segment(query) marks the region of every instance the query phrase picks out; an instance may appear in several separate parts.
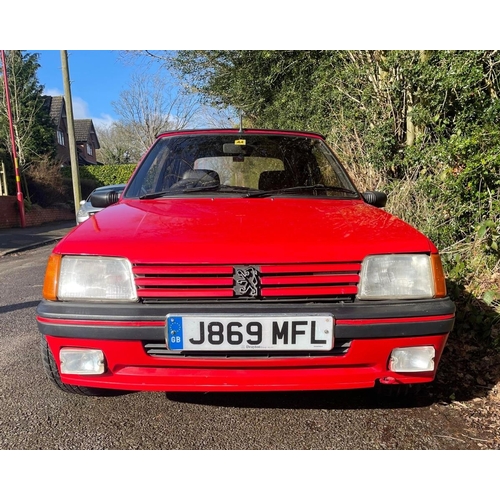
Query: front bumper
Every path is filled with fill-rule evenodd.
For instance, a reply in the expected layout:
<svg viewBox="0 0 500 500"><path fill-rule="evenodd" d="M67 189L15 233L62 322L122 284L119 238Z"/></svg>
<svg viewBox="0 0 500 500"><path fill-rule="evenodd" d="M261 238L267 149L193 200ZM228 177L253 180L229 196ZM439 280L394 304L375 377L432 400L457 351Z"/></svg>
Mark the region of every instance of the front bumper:
<svg viewBox="0 0 500 500"><path fill-rule="evenodd" d="M83 304L42 301L37 310L37 320L40 332L44 335L59 367L59 352L62 347L81 347L103 350L106 360L106 373L97 376L61 375L62 382L73 385L137 391L274 391L351 389L373 387L378 380L383 383L408 384L431 382L434 378L449 333L453 327L455 315L454 303L447 299L396 302L392 301L342 304L284 304L226 303L128 304L121 306L105 304ZM172 353L165 348L165 319L167 314L214 313L248 314L257 312L270 314L297 313L298 309L302 313L331 313L335 319L335 347L331 352L263 353ZM419 373L394 373L387 368L392 349L424 345L434 347L436 353L434 371Z"/></svg>

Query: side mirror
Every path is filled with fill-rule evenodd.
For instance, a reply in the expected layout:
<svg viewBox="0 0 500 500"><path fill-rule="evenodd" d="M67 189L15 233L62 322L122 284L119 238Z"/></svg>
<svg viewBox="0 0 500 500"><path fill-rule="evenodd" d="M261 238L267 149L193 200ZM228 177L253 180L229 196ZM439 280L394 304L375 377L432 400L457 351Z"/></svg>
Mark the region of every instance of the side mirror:
<svg viewBox="0 0 500 500"><path fill-rule="evenodd" d="M86 202L86 200L81 200L80 202L80 206L83 206Z"/></svg>
<svg viewBox="0 0 500 500"><path fill-rule="evenodd" d="M116 191L110 190L112 191L98 192L91 195L91 203L94 207L101 208L105 208L115 203L119 200L120 194Z"/></svg>
<svg viewBox="0 0 500 500"><path fill-rule="evenodd" d="M377 191L368 191L362 194L362 196L366 203L367 203L378 208L385 208L387 201L387 196L385 193Z"/></svg>

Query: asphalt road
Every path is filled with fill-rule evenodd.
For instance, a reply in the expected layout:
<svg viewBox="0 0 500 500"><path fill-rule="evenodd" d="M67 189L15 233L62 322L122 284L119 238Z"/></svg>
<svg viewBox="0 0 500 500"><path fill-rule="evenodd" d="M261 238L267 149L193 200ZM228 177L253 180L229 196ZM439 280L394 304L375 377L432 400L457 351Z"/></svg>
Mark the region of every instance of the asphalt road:
<svg viewBox="0 0 500 500"><path fill-rule="evenodd" d="M0 450L467 450L480 449L479 442L452 407L443 405L423 397L400 407L391 407L378 404L371 391L354 391L295 393L174 395L162 393L137 393L116 397L98 398L77 396L61 392L51 385L43 372L39 349L39 335L35 319L35 310L41 296L45 264L53 245L17 254L7 255L0 260Z"/></svg>

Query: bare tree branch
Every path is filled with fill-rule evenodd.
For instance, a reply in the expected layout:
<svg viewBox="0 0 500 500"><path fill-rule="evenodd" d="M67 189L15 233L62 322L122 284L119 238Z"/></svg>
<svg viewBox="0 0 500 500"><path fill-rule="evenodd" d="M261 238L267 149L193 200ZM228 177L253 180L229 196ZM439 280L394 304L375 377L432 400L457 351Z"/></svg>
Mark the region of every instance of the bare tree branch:
<svg viewBox="0 0 500 500"><path fill-rule="evenodd" d="M134 131L135 138L145 150L150 146L160 132L169 129L177 130L187 127L198 107L196 96L189 96L177 91L173 84L165 77L160 74L151 75L142 74L133 76L129 88L121 93L119 100L112 103L115 110L123 124L129 129Z"/></svg>

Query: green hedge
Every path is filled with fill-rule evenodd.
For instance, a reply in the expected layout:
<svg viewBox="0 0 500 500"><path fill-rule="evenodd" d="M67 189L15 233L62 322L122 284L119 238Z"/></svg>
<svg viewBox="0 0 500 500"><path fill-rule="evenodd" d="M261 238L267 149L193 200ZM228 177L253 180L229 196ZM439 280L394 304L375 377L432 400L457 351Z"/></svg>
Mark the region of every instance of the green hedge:
<svg viewBox="0 0 500 500"><path fill-rule="evenodd" d="M116 184L127 183L137 164L122 164L120 165L101 165L83 166L79 167L79 174L80 180L91 180L95 182L96 186L102 186ZM62 172L64 177L71 178L71 167L63 167Z"/></svg>

